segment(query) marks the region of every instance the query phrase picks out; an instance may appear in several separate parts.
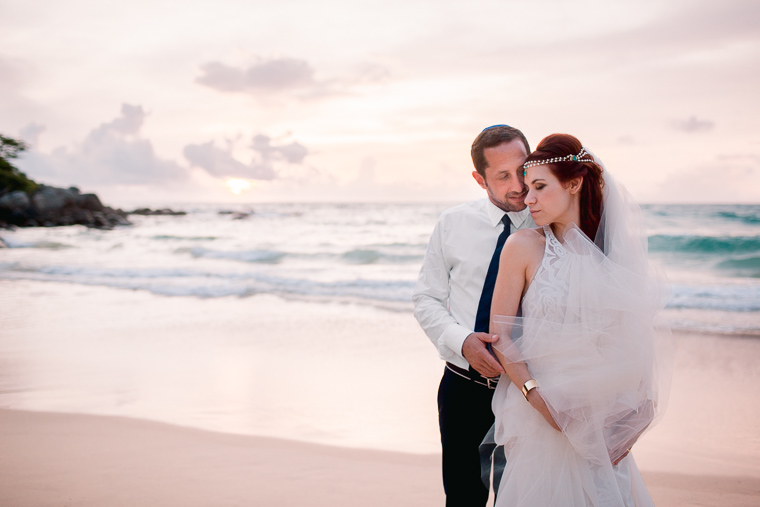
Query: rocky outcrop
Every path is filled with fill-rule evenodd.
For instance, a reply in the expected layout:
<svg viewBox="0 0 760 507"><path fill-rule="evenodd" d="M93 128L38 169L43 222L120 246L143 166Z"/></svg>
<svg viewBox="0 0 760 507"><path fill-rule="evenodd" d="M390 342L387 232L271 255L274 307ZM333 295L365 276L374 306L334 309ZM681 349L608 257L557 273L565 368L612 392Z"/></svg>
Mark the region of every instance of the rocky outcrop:
<svg viewBox="0 0 760 507"><path fill-rule="evenodd" d="M23 227L44 226L48 227L73 225L78 224L101 229L111 229L118 225L130 225L124 211L104 206L96 194L83 194L75 187L64 189L40 184L38 190L30 196L22 190L10 192L0 196L0 227L18 226Z"/></svg>
<svg viewBox="0 0 760 507"><path fill-rule="evenodd" d="M127 213L128 214L140 215L145 216L163 215L176 216L183 216L188 213L184 211L175 211L167 208L161 209L153 210L149 208L139 208Z"/></svg>
<svg viewBox="0 0 760 507"><path fill-rule="evenodd" d="M231 215L232 220L241 220L249 218L254 212L253 210L243 211L221 210L217 212L220 215Z"/></svg>

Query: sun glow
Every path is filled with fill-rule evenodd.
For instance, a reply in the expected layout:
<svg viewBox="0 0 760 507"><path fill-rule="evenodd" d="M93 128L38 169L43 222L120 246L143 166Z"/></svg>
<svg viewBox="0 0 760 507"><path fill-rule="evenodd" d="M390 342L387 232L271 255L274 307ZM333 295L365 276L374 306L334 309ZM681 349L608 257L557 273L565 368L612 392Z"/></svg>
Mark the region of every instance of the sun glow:
<svg viewBox="0 0 760 507"><path fill-rule="evenodd" d="M230 189L233 194L238 195L243 192L251 189L251 182L246 179L234 178L230 178L226 180L225 185Z"/></svg>

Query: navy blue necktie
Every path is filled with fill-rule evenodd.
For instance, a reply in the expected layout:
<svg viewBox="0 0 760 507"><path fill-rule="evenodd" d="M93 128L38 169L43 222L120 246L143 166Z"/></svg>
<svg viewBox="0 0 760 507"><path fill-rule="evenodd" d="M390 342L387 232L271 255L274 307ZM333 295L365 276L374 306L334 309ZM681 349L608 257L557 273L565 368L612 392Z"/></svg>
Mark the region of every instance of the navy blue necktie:
<svg viewBox="0 0 760 507"><path fill-rule="evenodd" d="M500 255L506 240L510 233L510 221L508 215L505 214L501 220L504 225L504 229L498 238L496 247L490 262L479 302L474 329L475 332L489 332L491 306L495 284L498 272Z"/></svg>

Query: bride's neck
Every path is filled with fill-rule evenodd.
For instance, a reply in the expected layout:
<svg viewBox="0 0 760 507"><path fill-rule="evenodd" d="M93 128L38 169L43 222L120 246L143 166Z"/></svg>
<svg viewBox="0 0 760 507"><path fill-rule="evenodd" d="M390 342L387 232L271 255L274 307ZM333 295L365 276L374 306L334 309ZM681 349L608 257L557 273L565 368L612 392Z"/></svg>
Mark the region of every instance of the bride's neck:
<svg viewBox="0 0 760 507"><path fill-rule="evenodd" d="M550 225L553 234L557 239L560 243L564 243L564 239L563 235L568 223L554 222Z"/></svg>
<svg viewBox="0 0 760 507"><path fill-rule="evenodd" d="M564 233L567 227L571 223L573 223L580 228L580 211L573 209L566 217L556 220L550 224L553 233L557 240L564 244Z"/></svg>

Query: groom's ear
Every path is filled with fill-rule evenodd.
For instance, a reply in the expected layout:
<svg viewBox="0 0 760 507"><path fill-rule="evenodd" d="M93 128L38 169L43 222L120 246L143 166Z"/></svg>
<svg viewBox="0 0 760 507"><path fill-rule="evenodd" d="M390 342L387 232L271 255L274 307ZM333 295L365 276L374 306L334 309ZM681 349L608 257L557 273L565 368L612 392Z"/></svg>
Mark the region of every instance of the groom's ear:
<svg viewBox="0 0 760 507"><path fill-rule="evenodd" d="M487 188L485 179L484 178L478 171L473 171L472 174L473 177L476 181L481 187L481 188L485 189Z"/></svg>

